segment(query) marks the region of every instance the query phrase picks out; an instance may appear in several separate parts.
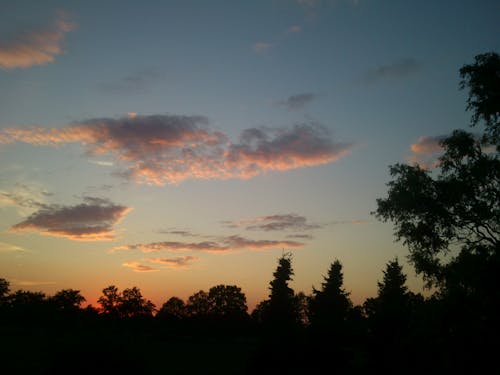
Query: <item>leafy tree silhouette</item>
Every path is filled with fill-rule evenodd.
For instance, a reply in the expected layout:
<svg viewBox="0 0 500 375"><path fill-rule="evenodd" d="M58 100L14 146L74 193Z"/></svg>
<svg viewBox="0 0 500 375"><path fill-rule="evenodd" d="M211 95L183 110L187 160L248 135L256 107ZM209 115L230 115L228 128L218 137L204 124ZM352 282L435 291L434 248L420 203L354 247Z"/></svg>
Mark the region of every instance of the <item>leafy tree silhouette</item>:
<svg viewBox="0 0 500 375"><path fill-rule="evenodd" d="M114 316L118 316L119 312L119 308L121 301L121 297L118 289L115 285L110 285L102 290L103 296L99 297L98 302L101 306L102 312Z"/></svg>
<svg viewBox="0 0 500 375"><path fill-rule="evenodd" d="M129 318L152 316L155 309L155 305L151 301L147 300L143 297L139 288L135 287L125 289L121 294L117 287L112 285L103 289L103 295L98 300L101 306L103 313L116 317Z"/></svg>
<svg viewBox="0 0 500 375"><path fill-rule="evenodd" d="M6 310L8 300L8 296L10 291L10 284L6 279L0 278L0 313L3 313L4 310Z"/></svg>
<svg viewBox="0 0 500 375"><path fill-rule="evenodd" d="M352 307L352 303L349 297L349 293L344 290L343 285L343 281L342 264L336 259L331 265L327 275L324 279L321 290L313 289L313 295L310 301L309 307L310 313L310 321L312 326L325 330L330 330L334 329L338 331L344 324L349 312Z"/></svg>
<svg viewBox="0 0 500 375"><path fill-rule="evenodd" d="M469 88L469 95L467 101L467 109L472 111L472 126L477 125L482 119L486 126L483 142L498 146L496 147L499 152L500 140L500 56L494 52L481 54L476 56L474 64L465 65L459 71L462 79L459 85L461 89Z"/></svg>
<svg viewBox="0 0 500 375"><path fill-rule="evenodd" d="M0 278L0 301L7 297L10 291L10 284L6 279Z"/></svg>
<svg viewBox="0 0 500 375"><path fill-rule="evenodd" d="M409 247L411 261L419 274L423 275L429 286L436 285L446 288L456 288L461 284L464 292L468 289L491 289L491 280L484 280L487 274L474 272L466 265L471 264L482 264L480 268L497 267L500 263L500 162L499 158L500 126L499 120L500 106L500 58L495 52L476 56L475 63L461 68L461 88L469 88L468 109L473 111L472 120L473 126L481 120L485 123L485 133L481 141L472 134L456 129L452 135L441 142L444 152L440 158L439 173L433 174L417 165L397 164L389 168L393 180L388 183L389 190L387 198L377 199L377 209L374 213L380 220L394 222L396 237ZM490 145L497 146L497 152L487 152ZM458 284L457 275L461 276Z"/></svg>
<svg viewBox="0 0 500 375"><path fill-rule="evenodd" d="M186 305L183 300L179 298L174 296L172 297L163 304L156 315L157 318L170 320L177 321L184 319L187 315L187 310Z"/></svg>
<svg viewBox="0 0 500 375"><path fill-rule="evenodd" d="M210 313L210 303L208 293L202 290L200 290L189 297L186 306L188 314L191 318L207 318Z"/></svg>
<svg viewBox="0 0 500 375"><path fill-rule="evenodd" d="M53 296L49 298L49 302L51 302L59 311L70 312L74 312L79 310L82 303L87 300L80 294L80 291L72 289L65 289L60 291L59 291Z"/></svg>
<svg viewBox="0 0 500 375"><path fill-rule="evenodd" d="M121 296L118 310L121 316L129 318L144 317L151 316L155 310L155 305L149 300L143 298L142 294L139 288L135 287L131 287L133 288L128 288L123 291Z"/></svg>
<svg viewBox="0 0 500 375"><path fill-rule="evenodd" d="M213 317L231 319L235 320L247 318L247 312L246 297L244 293L242 293L241 288L234 285L218 285L210 288L208 295L208 302L210 306L210 313Z"/></svg>

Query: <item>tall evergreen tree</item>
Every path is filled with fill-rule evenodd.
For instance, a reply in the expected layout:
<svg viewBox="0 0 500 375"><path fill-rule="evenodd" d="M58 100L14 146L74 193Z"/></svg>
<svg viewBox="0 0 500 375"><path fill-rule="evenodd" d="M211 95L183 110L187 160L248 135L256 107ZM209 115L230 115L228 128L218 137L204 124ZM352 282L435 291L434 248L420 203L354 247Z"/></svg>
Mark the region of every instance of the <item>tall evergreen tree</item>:
<svg viewBox="0 0 500 375"><path fill-rule="evenodd" d="M343 324L349 312L352 307L352 303L349 297L349 293L343 288L343 281L342 264L336 259L331 265L327 275L324 279L321 290L313 289L313 295L311 299L309 308L310 312L310 324L319 328L326 329L340 328Z"/></svg>
<svg viewBox="0 0 500 375"><path fill-rule="evenodd" d="M278 261L278 266L276 270L273 274L274 278L270 283L269 303L267 306L266 321L272 324L277 328L288 328L298 323L300 319L297 303L293 289L289 287L288 283L292 280L293 272L290 253L285 253Z"/></svg>

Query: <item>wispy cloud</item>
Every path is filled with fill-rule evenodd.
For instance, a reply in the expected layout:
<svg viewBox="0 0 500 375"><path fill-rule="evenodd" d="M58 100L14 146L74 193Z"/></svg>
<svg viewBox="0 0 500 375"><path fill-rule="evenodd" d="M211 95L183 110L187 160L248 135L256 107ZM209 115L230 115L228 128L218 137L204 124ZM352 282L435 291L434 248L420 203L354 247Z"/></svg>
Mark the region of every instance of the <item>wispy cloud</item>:
<svg viewBox="0 0 500 375"><path fill-rule="evenodd" d="M284 106L290 111L298 110L302 109L318 97L318 95L313 93L301 93L294 95L290 96L285 100L278 101L275 103L279 106Z"/></svg>
<svg viewBox="0 0 500 375"><path fill-rule="evenodd" d="M255 240L235 235L235 236L218 237L212 241L190 242L167 241L128 245L122 246L117 246L112 249L112 252L118 251L135 250L139 250L144 253L150 253L164 251L176 252L181 251L207 252L212 253L225 253L244 249L251 250L267 250L279 248L299 248L304 246L302 242L292 241L268 240Z"/></svg>
<svg viewBox="0 0 500 375"><path fill-rule="evenodd" d="M392 79L401 79L417 73L421 70L422 65L416 60L412 58L407 58L395 61L389 64L380 66L372 70L367 72L364 76L364 83L374 83L385 80Z"/></svg>
<svg viewBox="0 0 500 375"><path fill-rule="evenodd" d="M298 33L302 31L302 27L299 25L294 25L290 27L289 27L287 31L289 33Z"/></svg>
<svg viewBox="0 0 500 375"><path fill-rule="evenodd" d="M332 225L347 224L357 225L364 224L368 223L370 221L363 219L354 219L350 220L335 220L331 222Z"/></svg>
<svg viewBox="0 0 500 375"><path fill-rule="evenodd" d="M253 51L256 53L260 54L264 53L272 47L272 44L265 42L255 42L253 46Z"/></svg>
<svg viewBox="0 0 500 375"><path fill-rule="evenodd" d="M305 240L311 240L313 239L313 235L309 234L289 234L291 235L287 235L286 238L291 238Z"/></svg>
<svg viewBox="0 0 500 375"><path fill-rule="evenodd" d="M46 207L46 199L53 194L35 184L16 183L16 184L8 190L10 191L0 190L0 207L7 206L15 207L20 215L25 216L36 210Z"/></svg>
<svg viewBox="0 0 500 375"><path fill-rule="evenodd" d="M56 56L62 53L63 49L62 45L66 34L75 28L75 24L69 20L68 14L60 11L51 25L44 29L25 31L9 40L0 40L0 68L6 69L27 68L37 65L42 65L53 62Z"/></svg>
<svg viewBox="0 0 500 375"><path fill-rule="evenodd" d="M306 217L291 213L289 214L279 214L249 219L245 219L229 222L223 222L227 227L234 228L243 228L247 230L268 231L283 231L287 230L300 231L306 231L320 228L325 225L309 223Z"/></svg>
<svg viewBox="0 0 500 375"><path fill-rule="evenodd" d="M207 238L212 238L215 236L211 236L199 234L186 229L163 229L156 231L159 233L163 234L167 234L184 237L188 237Z"/></svg>
<svg viewBox="0 0 500 375"><path fill-rule="evenodd" d="M98 85L99 90L106 93L115 94L131 94L146 91L164 78L164 75L155 69L145 69L128 75L123 77L118 80L109 82L105 82Z"/></svg>
<svg viewBox="0 0 500 375"><path fill-rule="evenodd" d="M0 253L25 253L26 251L24 248L19 246L3 242L0 242Z"/></svg>
<svg viewBox="0 0 500 375"><path fill-rule="evenodd" d="M26 287L37 286L41 286L54 285L57 283L54 281L46 281L26 280L21 280L13 279L12 282L13 285L21 286Z"/></svg>
<svg viewBox="0 0 500 375"><path fill-rule="evenodd" d="M342 143L334 142L327 128L317 123L306 123L283 129L251 128L243 131L238 142L233 144L224 133L208 128L208 120L201 116L152 115L112 119L108 118L92 119L60 128L8 128L0 131L0 143L24 142L35 145L55 146L76 141L85 147L89 155L112 155L126 168L119 175L141 183L160 185L179 183L187 179L220 179L237 178L246 179L270 171L284 171L297 168L315 166L334 162L347 154L353 147L353 143Z"/></svg>
<svg viewBox="0 0 500 375"><path fill-rule="evenodd" d="M90 160L90 163L97 165L106 167L110 167L114 165L114 163L110 161L95 160Z"/></svg>
<svg viewBox="0 0 500 375"><path fill-rule="evenodd" d="M11 232L36 231L41 234L67 238L72 240L87 241L96 241L111 240L115 239L113 225L117 224L132 208L114 204L108 200L100 198L86 197L83 203L73 206L48 205L32 214L25 220L9 228Z"/></svg>
<svg viewBox="0 0 500 375"><path fill-rule="evenodd" d="M130 268L135 272L155 272L160 270L154 268L147 265L144 265L138 262L125 262L121 264L123 265L122 266Z"/></svg>
<svg viewBox="0 0 500 375"><path fill-rule="evenodd" d="M144 260L153 263L159 264L167 268L178 269L186 269L190 267L195 262L199 260L199 258L194 256L180 256L182 257L166 258L148 258Z"/></svg>

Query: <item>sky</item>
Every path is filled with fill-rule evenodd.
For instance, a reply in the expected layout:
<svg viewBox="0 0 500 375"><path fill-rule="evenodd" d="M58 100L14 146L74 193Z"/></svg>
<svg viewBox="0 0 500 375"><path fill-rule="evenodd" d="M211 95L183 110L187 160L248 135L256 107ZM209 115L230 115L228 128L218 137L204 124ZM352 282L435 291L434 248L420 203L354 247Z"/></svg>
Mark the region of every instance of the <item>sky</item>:
<svg viewBox="0 0 500 375"><path fill-rule="evenodd" d="M385 196L390 178L388 166L399 162L418 163L431 169L440 151L439 140L457 128L468 128L471 114L465 111L466 92L459 90L459 68L481 53L499 50L499 1L267 0L245 1L48 1L3 0L0 16L0 276L10 281L12 288L52 293L65 288L78 289L94 306L103 288L113 284L121 289L136 286L158 306L173 296L184 298L219 284L238 285L246 295L250 309L269 295L268 287L279 258L285 251L293 254L294 290L309 293L319 287L331 263L337 259L343 263L344 283L355 304L375 295L385 264L396 256L403 264L411 290L422 293L422 282L406 259L408 249L394 241L392 224L379 222L371 213L376 207L376 199Z"/></svg>

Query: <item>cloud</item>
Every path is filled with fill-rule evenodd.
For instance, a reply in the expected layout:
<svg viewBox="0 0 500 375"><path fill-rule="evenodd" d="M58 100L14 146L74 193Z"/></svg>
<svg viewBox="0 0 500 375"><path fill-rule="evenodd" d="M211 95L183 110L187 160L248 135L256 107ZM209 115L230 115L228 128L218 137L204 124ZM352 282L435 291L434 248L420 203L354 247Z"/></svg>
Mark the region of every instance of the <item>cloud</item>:
<svg viewBox="0 0 500 375"><path fill-rule="evenodd" d="M134 272L154 272L159 271L159 270L146 265L141 264L138 262L126 262L122 263L122 266L130 268L132 268Z"/></svg>
<svg viewBox="0 0 500 375"><path fill-rule="evenodd" d="M447 135L440 135L438 136L422 136L414 143L410 145L410 148L412 153L408 158L407 156L407 161L413 164L419 164L422 168L427 169L431 169L436 167L440 164L438 159L441 154L443 150L441 143L444 139L448 137Z"/></svg>
<svg viewBox="0 0 500 375"><path fill-rule="evenodd" d="M99 90L106 93L115 94L127 94L147 91L151 87L163 79L164 75L161 73L153 69L148 69L140 71L128 75L116 81L110 82L105 82L98 85ZM129 117L133 118L136 113L130 111Z"/></svg>
<svg viewBox="0 0 500 375"><path fill-rule="evenodd" d="M106 167L110 167L114 165L114 163L109 161L105 161L98 160L94 161L90 161L90 163L97 165Z"/></svg>
<svg viewBox="0 0 500 375"><path fill-rule="evenodd" d="M254 52L260 54L265 52L269 49L271 48L272 44L264 42L258 42L254 44L253 47Z"/></svg>
<svg viewBox="0 0 500 375"><path fill-rule="evenodd" d="M250 219L245 219L234 222L224 222L229 228L239 228L243 227L247 230L270 231L283 231L287 230L302 231L306 231L323 227L324 225L308 223L306 217L292 213L290 214L279 214Z"/></svg>
<svg viewBox="0 0 500 375"><path fill-rule="evenodd" d="M304 243L293 241L265 240L254 240L238 236L228 236L224 237L218 237L212 241L191 242L166 241L143 244L139 244L120 246L116 246L111 250L112 252L124 250L139 250L144 253L150 253L164 251L176 252L181 251L207 252L214 253L223 253L245 249L250 250L266 250L278 248L296 248L303 247Z"/></svg>
<svg viewBox="0 0 500 375"><path fill-rule="evenodd" d="M43 281L23 280L17 280L15 279L11 282L15 285L28 287L33 286L39 286L54 285L57 283L54 281Z"/></svg>
<svg viewBox="0 0 500 375"><path fill-rule="evenodd" d="M29 216L26 220L14 225L10 228L10 232L37 231L41 234L67 238L72 240L87 241L98 241L111 240L115 239L113 225L117 224L132 208L114 204L108 200L100 198L86 197L83 204L72 206L48 205Z"/></svg>
<svg viewBox="0 0 500 375"><path fill-rule="evenodd" d="M25 249L19 246L3 242L0 242L0 253L25 253L26 251Z"/></svg>
<svg viewBox="0 0 500 375"><path fill-rule="evenodd" d="M381 66L375 69L370 71L365 74L364 79L365 83L375 83L383 80L392 79L398 79L405 78L420 71L422 65L413 58L406 58L394 62L390 64Z"/></svg>
<svg viewBox="0 0 500 375"><path fill-rule="evenodd" d="M292 238L306 240L312 240L313 238L314 237L310 234L292 234L285 236L288 238Z"/></svg>
<svg viewBox="0 0 500 375"><path fill-rule="evenodd" d="M6 40L0 41L0 68L6 69L27 68L37 65L42 65L53 62L56 56L63 52L62 46L66 34L75 28L75 24L70 21L67 14L59 11L53 24L44 29L26 31L15 37L10 40Z"/></svg>
<svg viewBox="0 0 500 375"><path fill-rule="evenodd" d="M336 220L330 223L334 225L343 224L349 224L356 225L365 224L369 222L368 220L360 219L355 219L351 220Z"/></svg>
<svg viewBox="0 0 500 375"><path fill-rule="evenodd" d="M422 136L414 143L410 145L411 150L414 154L427 155L432 155L442 151L443 147L441 146L441 142L449 136L446 135L439 136Z"/></svg>
<svg viewBox="0 0 500 375"><path fill-rule="evenodd" d="M46 198L53 195L44 189L33 184L29 187L27 184L17 183L8 191L0 190L0 207L5 206L10 206L15 207L20 215L25 216L30 214L34 211L46 207Z"/></svg>
<svg viewBox="0 0 500 375"><path fill-rule="evenodd" d="M318 97L318 95L311 93L302 93L300 94L293 95L282 101L277 101L277 105L286 107L290 111L299 110L304 108L308 104Z"/></svg>
<svg viewBox="0 0 500 375"><path fill-rule="evenodd" d="M208 236L195 233L189 230L177 229L168 229L166 230L159 230L158 233L165 234L170 234L183 237L196 237L213 238L213 236Z"/></svg>
<svg viewBox="0 0 500 375"><path fill-rule="evenodd" d="M298 33L302 31L302 27L298 25L294 25L290 27L289 28L287 31L289 33Z"/></svg>
<svg viewBox="0 0 500 375"><path fill-rule="evenodd" d="M181 269L185 269L190 267L193 263L200 259L194 256L180 256L182 257L168 258L148 258L144 260L152 263L156 263L166 267L166 268Z"/></svg>
<svg viewBox="0 0 500 375"><path fill-rule="evenodd" d="M207 118L200 116L157 115L139 116L134 117L92 119L59 128L8 128L0 131L0 143L26 142L33 145L54 147L65 143L78 142L86 148L87 154L94 156L111 155L125 168L116 175L142 183L158 185L176 184L188 179L220 179L237 178L246 179L270 171L282 171L331 163L345 156L353 147L353 143L334 143L327 127L314 123L297 124L293 127L283 129L251 128L243 131L238 143L230 142L225 133L209 128Z"/></svg>

